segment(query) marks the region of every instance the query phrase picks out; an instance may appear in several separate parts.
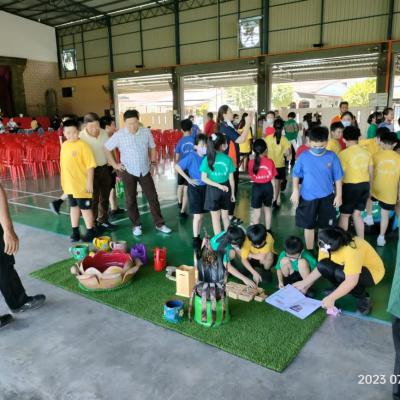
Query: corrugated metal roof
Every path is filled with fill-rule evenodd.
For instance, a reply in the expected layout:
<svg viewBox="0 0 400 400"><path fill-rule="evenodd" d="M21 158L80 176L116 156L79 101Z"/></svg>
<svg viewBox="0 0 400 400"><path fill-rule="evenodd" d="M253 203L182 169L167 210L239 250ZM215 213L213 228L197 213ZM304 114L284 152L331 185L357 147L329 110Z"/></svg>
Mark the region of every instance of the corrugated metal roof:
<svg viewBox="0 0 400 400"><path fill-rule="evenodd" d="M95 19L107 15L113 15L125 11L132 11L136 9L160 5L165 5L170 2L167 0L107 0L43 0L0 0L0 10L48 25L55 27L88 19Z"/></svg>

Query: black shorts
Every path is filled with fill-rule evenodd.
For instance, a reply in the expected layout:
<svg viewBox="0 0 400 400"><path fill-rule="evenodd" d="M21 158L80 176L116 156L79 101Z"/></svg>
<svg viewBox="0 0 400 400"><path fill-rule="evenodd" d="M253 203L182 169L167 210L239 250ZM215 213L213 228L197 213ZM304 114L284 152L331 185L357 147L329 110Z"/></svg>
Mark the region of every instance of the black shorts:
<svg viewBox="0 0 400 400"><path fill-rule="evenodd" d="M252 187L251 198L251 207L255 209L259 209L263 206L270 207L272 206L273 196L273 187L271 182L266 183L253 183Z"/></svg>
<svg viewBox="0 0 400 400"><path fill-rule="evenodd" d="M178 175L177 182L178 186L185 185L183 186L188 186L188 183L184 177L179 174ZM186 173L187 173L187 171L183 171Z"/></svg>
<svg viewBox="0 0 400 400"><path fill-rule="evenodd" d="M313 229L317 228L324 229L331 227L336 226L336 210L333 205L334 197L334 193L328 196L323 198L307 201L300 197L299 205L296 210L296 226L306 229Z"/></svg>
<svg viewBox="0 0 400 400"><path fill-rule="evenodd" d="M204 209L210 211L229 210L231 195L231 190L228 182L226 182L221 184L221 185L229 187L229 191L225 192L213 186L206 185L206 196L204 205Z"/></svg>
<svg viewBox="0 0 400 400"><path fill-rule="evenodd" d="M116 181L117 175L116 171L112 168L114 167L108 166L111 178L111 188L114 189L116 185Z"/></svg>
<svg viewBox="0 0 400 400"><path fill-rule="evenodd" d="M189 184L188 189L189 209L191 214L202 214L207 212L204 208L206 196L206 185L194 186L190 185Z"/></svg>
<svg viewBox="0 0 400 400"><path fill-rule="evenodd" d="M77 206L82 210L87 210L91 209L92 205L92 199L90 198L75 198L71 195L68 195L68 206L71 207L77 207Z"/></svg>
<svg viewBox="0 0 400 400"><path fill-rule="evenodd" d="M340 212L344 214L352 214L356 210L360 211L364 211L369 197L370 191L370 186L369 182L361 182L363 183L351 184L347 183L343 184L342 191L342 205L340 208Z"/></svg>
<svg viewBox="0 0 400 400"><path fill-rule="evenodd" d="M278 173L276 177L275 178L275 179L282 180L286 180L286 167L282 167L280 168L275 168L277 169L277 173Z"/></svg>
<svg viewBox="0 0 400 400"><path fill-rule="evenodd" d="M373 197L370 198L374 201L378 201L379 206L383 209L388 211L392 211L396 209L395 208L396 204L388 204L381 201Z"/></svg>

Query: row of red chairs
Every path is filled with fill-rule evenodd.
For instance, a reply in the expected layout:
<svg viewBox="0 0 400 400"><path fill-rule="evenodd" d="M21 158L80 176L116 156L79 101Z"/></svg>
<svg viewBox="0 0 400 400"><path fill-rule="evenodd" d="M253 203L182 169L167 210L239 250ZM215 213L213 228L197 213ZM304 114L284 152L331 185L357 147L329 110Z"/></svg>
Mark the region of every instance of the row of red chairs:
<svg viewBox="0 0 400 400"><path fill-rule="evenodd" d="M161 129L152 129L151 132L153 136L154 140L156 146L157 160L166 159L167 153L172 160L174 158L175 150L176 145L183 136L183 132L179 130L175 130L171 129L162 131Z"/></svg>
<svg viewBox="0 0 400 400"><path fill-rule="evenodd" d="M23 129L31 129L31 127L32 117L13 117L13 120ZM37 122L46 130L50 127L50 121L49 117L45 116L40 116L36 117ZM2 119L4 127L5 126L6 126L10 118L4 117Z"/></svg>
<svg viewBox="0 0 400 400"><path fill-rule="evenodd" d="M47 133L43 136L35 135L20 135L6 134L0 135L0 155L1 175L5 180L8 174L13 182L20 179L24 179L28 176L35 178L46 175L51 176L58 174L60 170L60 146L57 134L53 133Z"/></svg>

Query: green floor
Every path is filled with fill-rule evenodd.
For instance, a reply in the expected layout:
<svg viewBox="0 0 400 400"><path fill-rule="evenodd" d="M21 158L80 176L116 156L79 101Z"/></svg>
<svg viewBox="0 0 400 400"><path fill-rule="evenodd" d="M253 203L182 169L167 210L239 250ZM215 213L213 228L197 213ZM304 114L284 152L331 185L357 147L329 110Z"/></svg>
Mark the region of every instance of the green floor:
<svg viewBox="0 0 400 400"><path fill-rule="evenodd" d="M172 235L165 235L154 230L151 215L144 199L139 195L139 201L144 235L140 240L150 248L157 246L164 246L168 248L168 265L192 264L192 252L191 248L192 234L192 226L191 219L179 220L175 194L175 179L172 167L169 163L156 179L156 183L163 212L166 222L173 230ZM64 235L70 235L69 219L66 206L61 216L57 217L48 211L48 203L62 193L59 189L59 181L57 177L50 179L24 182L17 187L13 187L9 181L5 183L10 200L12 217L14 221ZM376 287L370 290L374 306L373 312L370 317L383 321L390 321L390 316L386 310L393 273L395 265L397 248L397 236L389 238L386 247L376 249L383 259L386 267L386 274L384 280ZM282 196L283 204L280 210L274 213L272 230L275 237L277 251L281 250L283 242L289 234L297 234L301 235L301 231L294 226L294 210L289 203L290 188ZM236 215L245 221L245 225L249 222L250 196L250 183L244 180L240 183ZM130 220L123 215L117 222L119 227L118 231L112 234L113 238L126 239L131 245L137 240L132 237ZM349 297L338 302L338 306L351 313L355 311L355 304L353 298ZM208 232L212 232L210 218L206 217L206 225ZM60 260L69 257L67 247L64 254L60 254ZM328 286L327 282L320 282L316 288ZM366 237L374 245L376 237ZM269 286L268 290L273 290L273 286Z"/></svg>

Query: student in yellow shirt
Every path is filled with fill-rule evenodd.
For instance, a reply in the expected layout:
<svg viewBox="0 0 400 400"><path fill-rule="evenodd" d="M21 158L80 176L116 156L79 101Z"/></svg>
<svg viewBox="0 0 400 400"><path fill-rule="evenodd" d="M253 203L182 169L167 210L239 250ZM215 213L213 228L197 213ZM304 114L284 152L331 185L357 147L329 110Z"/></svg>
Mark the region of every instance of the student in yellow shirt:
<svg viewBox="0 0 400 400"><path fill-rule="evenodd" d="M281 204L281 195L280 197L282 181L286 181L286 175L285 158L290 161L291 157L291 146L289 142L285 136L283 136L284 122L282 119L276 119L273 126L274 128L274 135L266 136L265 139L267 146L267 152L268 156L274 163L277 170L278 174L275 178L276 182L276 190L275 199L273 206L278 208Z"/></svg>
<svg viewBox="0 0 400 400"><path fill-rule="evenodd" d="M337 155L339 155L339 154L342 149L342 147L339 141L342 138L344 126L343 126L342 122L335 122L331 124L330 129L330 138L327 145L326 149L332 151Z"/></svg>
<svg viewBox="0 0 400 400"><path fill-rule="evenodd" d="M356 298L357 309L361 314L365 315L369 314L372 308L371 300L365 289L376 285L382 280L385 273L384 265L382 260L373 247L366 241L345 231L340 227L324 229L319 232L318 238L319 254L317 267L304 280L294 283L295 287L305 293L321 276L332 282L333 288L325 291L326 296L323 298L322 303L323 308L330 309L334 307L336 301L345 296L350 294Z"/></svg>
<svg viewBox="0 0 400 400"><path fill-rule="evenodd" d="M97 166L91 149L88 144L79 139L79 125L77 121L73 120L66 120L63 125L63 131L66 141L62 144L60 157L61 173L61 183L63 191L68 197L68 201L70 208L70 214L72 230L71 240L89 242L93 240L95 236L92 205L94 169ZM79 229L79 222L81 211L87 230L86 236L81 237Z"/></svg>
<svg viewBox="0 0 400 400"><path fill-rule="evenodd" d="M389 221L389 211L394 210L400 198L399 184L400 180L400 155L393 150L397 143L397 138L396 134L387 130L379 135L380 144L381 150L373 156L374 171L374 175L371 193L372 199L378 201L381 209L380 234L377 239L377 245L382 246L386 245L385 236Z"/></svg>
<svg viewBox="0 0 400 400"><path fill-rule="evenodd" d="M242 170L247 172L248 168L248 162L252 151L253 133L251 127L250 130L244 143L239 144L240 158L241 156L240 165L242 166ZM242 134L244 126L246 125L246 121L245 120L248 115L248 113L243 113L242 117L238 125L237 130L239 134Z"/></svg>
<svg viewBox="0 0 400 400"><path fill-rule="evenodd" d="M370 182L372 182L373 172L373 165L372 158L369 152L358 144L358 140L361 134L359 129L353 126L349 126L344 129L343 135L347 148L339 153L339 157L344 173L342 191L342 204L340 208L340 213L339 226L347 231L349 222L349 216L353 217L357 237L364 238L364 222L361 216L361 212L365 210L370 194Z"/></svg>
<svg viewBox="0 0 400 400"><path fill-rule="evenodd" d="M272 277L271 268L274 262L274 256L275 252L274 247L274 240L272 236L262 224L255 224L250 226L249 226L246 232L246 238L241 248L240 253L242 263L245 268L249 270L256 265L261 264L265 275L262 281L271 281Z"/></svg>

